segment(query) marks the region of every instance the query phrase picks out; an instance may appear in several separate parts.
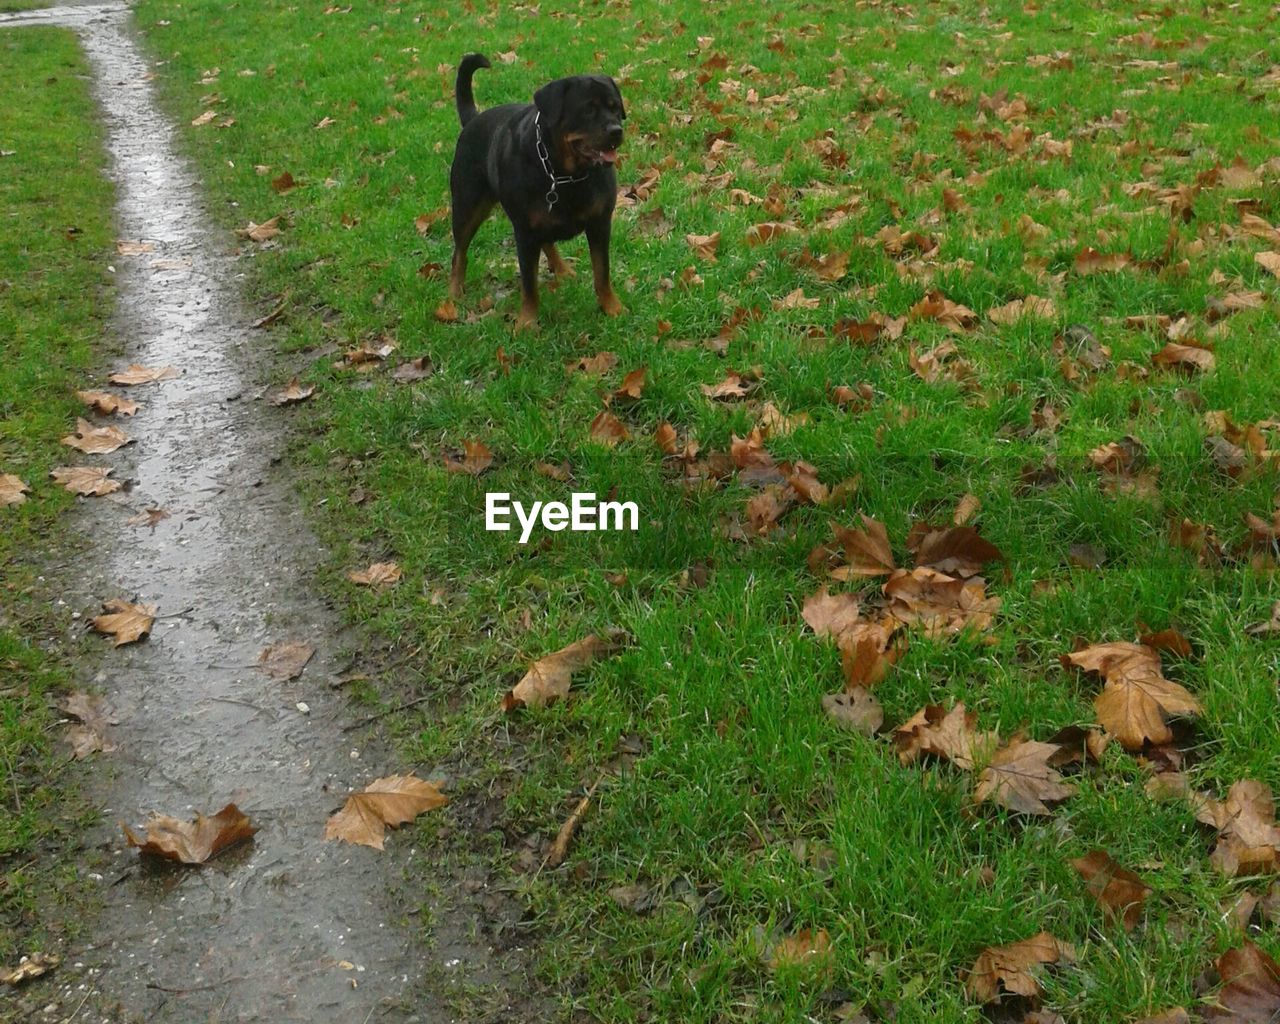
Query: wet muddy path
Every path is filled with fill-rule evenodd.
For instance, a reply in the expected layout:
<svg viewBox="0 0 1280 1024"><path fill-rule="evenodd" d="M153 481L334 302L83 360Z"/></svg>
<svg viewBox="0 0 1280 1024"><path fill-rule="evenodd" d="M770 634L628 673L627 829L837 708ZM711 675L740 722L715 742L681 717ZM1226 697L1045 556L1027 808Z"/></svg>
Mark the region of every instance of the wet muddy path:
<svg viewBox="0 0 1280 1024"><path fill-rule="evenodd" d="M159 109L125 7L100 5L53 9L0 19L0 25L59 24L77 29L92 67L118 197L117 236L150 244L150 251L113 260L119 286L115 328L129 362L181 370L179 379L128 389L143 408L120 424L135 442L113 454L77 460L112 467L130 490L80 504L77 526L94 539L89 564L64 583L66 604L85 613L114 596L158 605L160 617L148 642L105 650L95 675L79 682L102 689L118 718L115 753L97 755L88 784L104 813L97 840L109 861L100 883L106 906L88 949L72 953L84 966L62 973L64 1007L92 988L144 1021L431 1021L452 1019L445 1005L417 1000L426 957L402 925L418 899L391 892L413 844L409 833L399 833L384 852L323 841L324 823L349 790L396 769L342 729L348 715L333 681L343 673L341 628L310 585L311 568L321 560L280 462L284 441L279 412L263 398L267 340L238 299L236 241L208 223L196 174L176 152L174 130ZM255 839L197 869L149 866L124 845L118 821L140 825L153 810L188 819L198 810L209 813L234 800L261 829ZM277 682L252 668L266 646L293 639L314 643L317 653L297 680ZM169 513L152 528L128 520L148 507Z"/></svg>

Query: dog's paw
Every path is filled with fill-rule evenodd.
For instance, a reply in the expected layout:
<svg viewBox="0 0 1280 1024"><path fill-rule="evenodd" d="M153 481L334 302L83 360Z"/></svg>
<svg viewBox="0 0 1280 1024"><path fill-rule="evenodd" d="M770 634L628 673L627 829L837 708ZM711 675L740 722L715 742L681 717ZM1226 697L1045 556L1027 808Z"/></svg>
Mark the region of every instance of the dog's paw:
<svg viewBox="0 0 1280 1024"><path fill-rule="evenodd" d="M608 316L612 317L620 315L626 312L625 308L615 294L611 293L599 299L599 304L602 311Z"/></svg>
<svg viewBox="0 0 1280 1024"><path fill-rule="evenodd" d="M528 314L523 311L518 314L514 323L514 331L518 333L536 333L539 329L539 325L536 314Z"/></svg>

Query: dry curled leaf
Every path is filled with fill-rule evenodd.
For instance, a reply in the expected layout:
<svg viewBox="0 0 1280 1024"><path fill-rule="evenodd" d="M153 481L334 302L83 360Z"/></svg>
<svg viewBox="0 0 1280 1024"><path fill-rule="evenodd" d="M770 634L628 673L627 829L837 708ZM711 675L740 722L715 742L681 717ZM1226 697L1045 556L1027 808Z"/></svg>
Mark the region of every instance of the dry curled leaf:
<svg viewBox="0 0 1280 1024"><path fill-rule="evenodd" d="M601 410L593 420L589 428L590 437L597 442L612 447L630 438L630 434L626 426L617 417L607 410Z"/></svg>
<svg viewBox="0 0 1280 1024"><path fill-rule="evenodd" d="M882 727L884 720L884 711L878 700L869 691L862 687L855 687L843 693L823 695L822 706L827 715L842 728L869 736L873 735Z"/></svg>
<svg viewBox="0 0 1280 1024"><path fill-rule="evenodd" d="M201 864L228 847L252 837L258 830L232 802L210 818L198 813L194 821L188 822L165 815L154 815L145 825L145 837L140 837L126 825L122 825L129 846L138 848L141 853L186 864Z"/></svg>
<svg viewBox="0 0 1280 1024"><path fill-rule="evenodd" d="M830 570L831 577L842 580L892 574L896 568L885 525L862 514L863 529L834 526L835 539L843 548L845 563Z"/></svg>
<svg viewBox="0 0 1280 1024"><path fill-rule="evenodd" d="M279 406L299 403L312 397L315 391L314 385L302 386L296 376L290 380L287 386L274 394L271 399L273 404Z"/></svg>
<svg viewBox="0 0 1280 1024"><path fill-rule="evenodd" d="M1022 814L1049 815L1047 804L1066 799L1075 794L1075 787L1064 782L1052 763L1060 748L1055 744L1016 739L996 751L979 776L974 795L974 803L990 801Z"/></svg>
<svg viewBox="0 0 1280 1024"><path fill-rule="evenodd" d="M1247 942L1241 947L1227 951L1218 960L1216 966L1224 984L1216 996L1216 1005L1205 1008L1204 1017L1207 1021L1235 1022L1239 1024L1273 1024L1280 1016L1280 967L1273 958L1253 943Z"/></svg>
<svg viewBox="0 0 1280 1024"><path fill-rule="evenodd" d="M491 451L483 442L467 440L462 443L464 454L460 457L452 453L446 453L443 458L445 468L448 472L479 476L489 468L495 459Z"/></svg>
<svg viewBox="0 0 1280 1024"><path fill-rule="evenodd" d="M61 957L56 954L39 952L22 956L17 964L11 968L0 968L0 984L16 986L45 974L58 966L61 962Z"/></svg>
<svg viewBox="0 0 1280 1024"><path fill-rule="evenodd" d="M131 438L115 425L96 427L82 418L78 418L75 433L62 438L61 443L88 454L104 454L112 452L131 442Z"/></svg>
<svg viewBox="0 0 1280 1024"><path fill-rule="evenodd" d="M1220 834L1210 860L1218 870L1229 877L1273 872L1280 868L1280 829L1276 823L1274 803L1270 787L1259 781L1246 779L1235 782L1231 787L1226 800L1220 802L1198 793L1193 800L1198 820L1215 828Z"/></svg>
<svg viewBox="0 0 1280 1024"><path fill-rule="evenodd" d="M1085 880L1088 890L1109 917L1121 921L1125 930L1130 931L1139 923L1145 900L1150 890L1135 873L1121 866L1104 850L1094 850L1084 856L1071 861L1071 865Z"/></svg>
<svg viewBox="0 0 1280 1024"><path fill-rule="evenodd" d="M236 229L236 235L261 243L271 240L279 234L281 229L279 225L280 217L276 216L260 224L250 220L245 228Z"/></svg>
<svg viewBox="0 0 1280 1024"><path fill-rule="evenodd" d="M402 571L396 563L392 562L372 563L366 570L350 571L346 577L355 584L380 589L394 585L401 579Z"/></svg>
<svg viewBox="0 0 1280 1024"><path fill-rule="evenodd" d="M18 476L6 473L0 475L0 507L21 504L27 500L26 495L31 493L30 488Z"/></svg>
<svg viewBox="0 0 1280 1024"><path fill-rule="evenodd" d="M1004 561L1005 557L999 548L981 536L976 528L969 526L934 527L925 523L917 523L907 537L907 547L914 553L916 565L931 568L950 575L968 577L977 575L988 562Z"/></svg>
<svg viewBox="0 0 1280 1024"><path fill-rule="evenodd" d="M75 691L61 702L60 707L67 714L77 719L79 724L70 727L66 737L72 748L74 758L80 761L96 751L110 752L117 748L108 738L109 727L117 723L117 719L102 697Z"/></svg>
<svg viewBox="0 0 1280 1024"><path fill-rule="evenodd" d="M956 634L967 629L980 630L990 629L1001 603L1000 598L986 596L985 581L979 577L967 578L953 577L927 567L919 567L910 571L898 569L884 585L884 594L889 600L888 611L893 617L906 624L920 625L928 636L938 637Z"/></svg>
<svg viewBox="0 0 1280 1024"><path fill-rule="evenodd" d="M565 647L534 662L522 678L503 698L503 709L508 712L522 707L541 708L568 695L572 674L585 668L597 659L614 653L620 647L621 635L615 631L603 635L592 635Z"/></svg>
<svg viewBox="0 0 1280 1024"><path fill-rule="evenodd" d="M1133 751L1141 750L1146 742L1158 745L1170 743L1174 737L1168 723L1172 717L1198 715L1201 709L1197 701L1185 688L1163 677L1159 652L1145 645L1122 642L1113 642L1089 647L1066 656L1064 662L1102 677L1105 686L1095 702L1099 723L1127 749Z"/></svg>
<svg viewBox="0 0 1280 1024"><path fill-rule="evenodd" d="M858 594L845 592L830 594L824 586L819 592L806 597L801 613L804 620L817 636L837 638L859 623L861 598Z"/></svg>
<svg viewBox="0 0 1280 1024"><path fill-rule="evenodd" d="M830 937L826 929L813 930L805 928L792 935L782 938L771 944L764 954L765 965L771 970L814 963L825 965L830 959L833 953Z"/></svg>
<svg viewBox="0 0 1280 1024"><path fill-rule="evenodd" d="M50 472L51 478L70 492L84 496L103 496L119 490L123 487L123 483L109 478L113 468L89 467L68 467L57 467Z"/></svg>
<svg viewBox="0 0 1280 1024"><path fill-rule="evenodd" d="M972 998L982 1003L994 1002L1003 993L1035 998L1042 991L1033 971L1040 965L1074 962L1075 954L1073 948L1044 931L1029 939L1009 945L984 949L968 972L965 984L966 990Z"/></svg>
<svg viewBox="0 0 1280 1024"><path fill-rule="evenodd" d="M413 820L422 813L445 806L449 801L435 784L408 775L378 778L362 791L350 795L342 808L327 820L324 836L326 840L337 840L383 850L386 826L396 827Z"/></svg>
<svg viewBox="0 0 1280 1024"><path fill-rule="evenodd" d="M96 412L103 415L112 415L117 413L128 416L134 415L140 407L136 401L118 396L104 391L76 391L77 398Z"/></svg>
<svg viewBox="0 0 1280 1024"><path fill-rule="evenodd" d="M894 731L894 739L900 762L906 765L927 754L948 760L965 770L973 770L979 762L987 761L998 742L996 733L978 731L976 713L967 711L963 703L958 703L949 711L938 705L929 705L921 709L909 720Z"/></svg>
<svg viewBox="0 0 1280 1024"><path fill-rule="evenodd" d="M257 670L274 679L285 681L295 679L301 674L315 652L315 647L304 641L291 641L269 646L262 651L255 666Z"/></svg>
<svg viewBox="0 0 1280 1024"><path fill-rule="evenodd" d="M94 617L90 623L91 627L101 634L114 636L114 647L137 641L148 636L155 619L156 605L132 604L118 598L114 598L103 603L104 614Z"/></svg>
<svg viewBox="0 0 1280 1024"><path fill-rule="evenodd" d="M143 385L171 379L175 379L179 376L179 372L174 366L166 366L158 368L148 368L139 364L131 364L123 371L119 371L110 375L108 379L110 383L125 386Z"/></svg>

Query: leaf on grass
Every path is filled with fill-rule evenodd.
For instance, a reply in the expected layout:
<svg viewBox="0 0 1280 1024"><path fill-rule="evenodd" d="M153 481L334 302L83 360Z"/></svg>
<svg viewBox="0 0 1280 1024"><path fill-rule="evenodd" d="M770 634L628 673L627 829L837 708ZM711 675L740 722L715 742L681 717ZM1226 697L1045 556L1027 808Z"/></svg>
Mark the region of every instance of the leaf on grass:
<svg viewBox="0 0 1280 1024"><path fill-rule="evenodd" d="M108 379L110 383L123 386L143 385L178 378L180 373L174 366L166 366L158 368L148 368L139 364L131 364L123 371L118 371L110 375Z"/></svg>
<svg viewBox="0 0 1280 1024"><path fill-rule="evenodd" d="M841 634L837 641L842 655L842 669L846 682L846 691L857 687L870 687L882 682L891 666L897 662L906 650L905 640L890 645L897 623L890 620L886 622L866 622L858 623Z"/></svg>
<svg viewBox="0 0 1280 1024"><path fill-rule="evenodd" d="M4 473L0 475L0 507L21 504L27 500L26 495L32 492L24 481L16 475Z"/></svg>
<svg viewBox="0 0 1280 1024"><path fill-rule="evenodd" d="M0 968L0 984L16 986L45 974L58 966L61 962L61 957L56 954L39 952L35 952L21 957L17 965L11 968Z"/></svg>
<svg viewBox="0 0 1280 1024"><path fill-rule="evenodd" d="M1216 965L1224 985L1216 995L1216 1005L1205 1008L1204 1017L1210 1021L1237 1022L1241 1024L1272 1024L1280 1013L1280 965L1265 952L1253 943L1247 941L1242 947L1228 951L1219 958Z"/></svg>
<svg viewBox="0 0 1280 1024"><path fill-rule="evenodd" d="M1085 247L1076 255L1073 266L1076 273L1082 275L1087 275L1098 273L1114 272L1126 268L1130 263L1132 258L1126 253L1116 253L1104 254L1091 247Z"/></svg>
<svg viewBox="0 0 1280 1024"><path fill-rule="evenodd" d="M119 490L124 486L122 482L108 478L113 471L113 468L87 467L68 467L57 467L50 472L50 477L70 492L85 496L103 496Z"/></svg>
<svg viewBox="0 0 1280 1024"><path fill-rule="evenodd" d="M958 633L967 629L982 630L990 629L1001 603L1000 598L986 596L984 579L977 577L965 579L948 575L927 567L918 567L910 571L898 569L884 585L884 594L890 601L888 608L890 614L903 623L921 625L928 636L938 637Z"/></svg>
<svg viewBox="0 0 1280 1024"><path fill-rule="evenodd" d="M874 735L882 726L884 721L884 711L878 700L864 687L855 687L844 693L823 695L822 706L827 715L841 727L868 736Z"/></svg>
<svg viewBox="0 0 1280 1024"><path fill-rule="evenodd" d="M1050 761L1060 752L1055 744L1016 739L996 751L979 776L974 796L975 803L990 801L1019 813L1047 816L1051 811L1045 804L1066 799L1075 794L1075 787L1065 783Z"/></svg>
<svg viewBox="0 0 1280 1024"><path fill-rule="evenodd" d="M771 970L784 969L813 963L824 964L830 960L833 952L830 937L826 929L813 930L805 928L792 935L782 938L771 944L764 954L765 965Z"/></svg>
<svg viewBox="0 0 1280 1024"><path fill-rule="evenodd" d="M1127 749L1133 751L1141 750L1147 741L1158 746L1172 742L1173 734L1167 723L1171 717L1199 715L1201 707L1185 688L1163 677L1159 652L1144 645L1122 642L1113 642L1089 647L1066 656L1064 662L1103 677L1105 687L1094 703L1099 723Z"/></svg>
<svg viewBox="0 0 1280 1024"><path fill-rule="evenodd" d="M91 627L101 634L114 636L114 647L137 641L148 636L155 620L156 606L143 604L134 605L119 598L114 598L103 603L104 614L94 617L90 623Z"/></svg>
<svg viewBox="0 0 1280 1024"><path fill-rule="evenodd" d="M981 536L976 528L969 526L933 527L925 523L917 523L907 536L907 547L914 553L916 565L931 568L947 574L967 577L977 575L988 562L1004 561L1005 557L999 548Z"/></svg>
<svg viewBox="0 0 1280 1024"><path fill-rule="evenodd" d="M331 816L326 823L324 836L326 840L337 840L383 850L386 826L396 827L413 820L424 812L440 808L449 802L435 784L408 775L378 778L362 791L350 795L342 809Z"/></svg>
<svg viewBox="0 0 1280 1024"><path fill-rule="evenodd" d="M293 377L287 386L274 394L271 400L274 405L280 406L302 402L312 397L315 391L314 385L301 386L297 377Z"/></svg>
<svg viewBox="0 0 1280 1024"><path fill-rule="evenodd" d="M717 249L721 239L721 235L718 231L709 235L686 234L686 241L693 250L696 256L709 262L716 262Z"/></svg>
<svg viewBox="0 0 1280 1024"><path fill-rule="evenodd" d="M346 577L355 584L380 589L394 585L401 579L402 571L396 563L392 562L372 563L366 570L350 571Z"/></svg>
<svg viewBox="0 0 1280 1024"><path fill-rule="evenodd" d="M980 1002L987 1003L997 1000L1003 993L1035 998L1042 992L1033 971L1039 965L1075 962L1075 953L1072 947L1046 932L1041 932L1032 938L1009 945L984 949L968 972L964 987L970 996Z"/></svg>
<svg viewBox="0 0 1280 1024"><path fill-rule="evenodd" d="M141 853L186 864L202 864L226 848L252 837L259 830L232 802L210 818L198 813L194 821L188 822L165 815L155 815L145 824L146 838L140 838L126 825L122 825L129 846L138 848Z"/></svg>
<svg viewBox="0 0 1280 1024"><path fill-rule="evenodd" d="M834 578L844 580L855 578L888 575L894 572L896 568L885 525L863 514L862 518L863 528L844 528L837 525L834 530L836 540L842 547L846 563L831 570L830 575Z"/></svg>
<svg viewBox="0 0 1280 1024"><path fill-rule="evenodd" d="M566 373L573 373L577 372L595 375L602 375L613 369L618 361L618 356L610 351L603 351L593 356L581 357L576 361L565 363Z"/></svg>
<svg viewBox="0 0 1280 1024"><path fill-rule="evenodd" d="M837 637L859 623L861 599L859 594L844 592L830 594L824 586L820 591L807 597L802 608L802 617L818 637Z"/></svg>
<svg viewBox="0 0 1280 1024"><path fill-rule="evenodd" d="M923 755L931 755L950 761L965 770L972 770L978 762L987 760L998 743L997 734L977 731L977 713L967 711L963 703L958 703L949 712L939 705L927 705L894 732L894 739L900 761L904 766L917 760Z"/></svg>
<svg viewBox="0 0 1280 1024"><path fill-rule="evenodd" d="M565 647L534 662L518 683L503 697L502 704L505 711L509 712L522 707L539 708L547 706L568 695L572 674L587 667L595 660L612 654L620 647L621 633L611 632L604 635L592 635Z"/></svg>
<svg viewBox="0 0 1280 1024"><path fill-rule="evenodd" d="M978 322L977 314L969 308L949 300L941 292L935 291L930 293L910 308L908 316L911 321L926 320L934 321L953 331L962 331L972 327Z"/></svg>
<svg viewBox="0 0 1280 1024"><path fill-rule="evenodd" d="M274 679L286 681L299 677L315 652L315 647L304 641L290 641L283 643L269 646L262 651L255 666L257 670Z"/></svg>
<svg viewBox="0 0 1280 1024"><path fill-rule="evenodd" d="M1186 343L1170 342L1152 356L1152 362L1157 366L1164 369L1176 369L1191 372L1207 372L1214 369L1216 361L1215 354L1211 348L1192 342L1188 339Z"/></svg>
<svg viewBox="0 0 1280 1024"><path fill-rule="evenodd" d="M102 697L81 692L74 692L61 702L60 707L67 714L77 719L79 724L69 727L66 737L73 750L75 760L81 760L98 751L109 752L115 750L116 746L107 737L110 725L117 724L117 719Z"/></svg>
<svg viewBox="0 0 1280 1024"><path fill-rule="evenodd" d="M132 441L120 428L113 425L96 427L82 418L77 418L76 433L62 438L61 443L88 454L102 454L109 453Z"/></svg>
<svg viewBox="0 0 1280 1024"><path fill-rule="evenodd" d="M613 394L614 399L633 400L641 398L646 381L647 367L642 366L625 375L621 385Z"/></svg>
<svg viewBox="0 0 1280 1024"><path fill-rule="evenodd" d="M394 380L400 383L411 383L428 378L433 375L435 368L428 356L421 356L399 364L394 370L392 375Z"/></svg>
<svg viewBox="0 0 1280 1024"><path fill-rule="evenodd" d="M1270 787L1261 782L1245 779L1233 783L1225 801L1220 802L1199 793L1193 799L1197 819L1219 831L1219 838L1210 859L1216 869L1229 877L1271 872L1280 867L1280 828L1276 824L1274 803Z"/></svg>
<svg viewBox="0 0 1280 1024"><path fill-rule="evenodd" d="M1032 295L987 310L987 318L993 322L1002 325L1014 323L1024 317L1033 317L1047 319L1056 319L1058 312L1053 300Z"/></svg>
<svg viewBox="0 0 1280 1024"><path fill-rule="evenodd" d="M104 391L76 391L76 397L98 413L104 415L112 415L117 413L128 416L134 415L140 407L136 401L118 396Z"/></svg>
<svg viewBox="0 0 1280 1024"><path fill-rule="evenodd" d="M1275 277L1280 278L1280 252L1274 251L1265 251L1255 254L1254 258L1256 263Z"/></svg>
<svg viewBox="0 0 1280 1024"><path fill-rule="evenodd" d="M730 369L723 380L714 385L700 385L701 389L704 395L713 400L731 401L745 397L749 392L752 385L736 372Z"/></svg>
<svg viewBox="0 0 1280 1024"><path fill-rule="evenodd" d="M1121 921L1125 930L1131 931L1140 920L1145 900L1150 890L1135 873L1121 866L1104 850L1095 850L1071 861L1071 865L1085 880L1088 890L1110 918Z"/></svg>
<svg viewBox="0 0 1280 1024"><path fill-rule="evenodd" d="M448 472L465 474L478 477L490 467L494 460L491 450L480 441L463 441L463 455L460 457L454 453L444 453L444 467Z"/></svg>
<svg viewBox="0 0 1280 1024"><path fill-rule="evenodd" d="M607 410L601 410L592 421L589 430L590 437L597 442L612 447L630 438L630 434L625 425L617 417Z"/></svg>
<svg viewBox="0 0 1280 1024"><path fill-rule="evenodd" d="M260 243L268 241L274 238L280 233L279 216L275 216L263 223L256 223L250 220L245 228L236 229L236 234L240 236Z"/></svg>

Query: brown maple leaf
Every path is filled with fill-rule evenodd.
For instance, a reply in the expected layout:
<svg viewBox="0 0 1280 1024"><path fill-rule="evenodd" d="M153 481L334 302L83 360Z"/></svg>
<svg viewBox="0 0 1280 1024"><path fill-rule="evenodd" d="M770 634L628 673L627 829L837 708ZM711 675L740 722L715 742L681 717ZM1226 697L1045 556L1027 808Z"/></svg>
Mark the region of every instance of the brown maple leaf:
<svg viewBox="0 0 1280 1024"><path fill-rule="evenodd" d="M396 367L392 374L393 379L400 383L411 383L431 377L436 369L428 356L422 356L403 362Z"/></svg>
<svg viewBox="0 0 1280 1024"><path fill-rule="evenodd" d="M1182 370L1188 372L1207 372L1214 369L1216 362L1215 354L1211 348L1194 342L1189 339L1184 343L1169 341L1159 352L1152 355L1152 362L1160 368Z"/></svg>
<svg viewBox="0 0 1280 1024"><path fill-rule="evenodd" d="M929 705L921 709L909 720L894 731L894 739L900 761L904 766L927 754L948 760L965 770L973 770L979 762L987 760L998 742L997 734L978 731L976 713L967 711L963 703L957 703L949 712L939 705Z"/></svg>
<svg viewBox="0 0 1280 1024"><path fill-rule="evenodd" d="M30 489L22 479L14 474L2 473L0 477L0 507L23 504L27 499L26 495L31 493Z"/></svg>
<svg viewBox="0 0 1280 1024"><path fill-rule="evenodd" d="M922 320L932 320L953 331L962 331L972 327L978 322L977 314L969 308L949 300L941 292L935 291L930 293L910 308L908 318L913 321Z"/></svg>
<svg viewBox="0 0 1280 1024"><path fill-rule="evenodd" d="M1051 762L1061 749L1053 744L1015 738L994 753L979 775L974 795L974 803L990 801L1021 814L1047 815L1051 813L1046 804L1066 799L1075 793L1075 787L1065 783Z"/></svg>
<svg viewBox="0 0 1280 1024"><path fill-rule="evenodd" d="M201 864L228 847L252 837L258 830L234 804L229 804L210 818L198 813L194 821L188 822L165 815L155 815L145 824L146 836L142 838L126 825L121 824L130 847L138 847L141 853L187 864Z"/></svg>
<svg viewBox="0 0 1280 1024"><path fill-rule="evenodd" d="M566 363L565 367L566 373L580 372L595 375L602 375L613 369L618 361L617 355L609 351L603 351L593 356L582 357L575 361Z"/></svg>
<svg viewBox="0 0 1280 1024"><path fill-rule="evenodd" d="M1102 850L1095 850L1082 857L1072 860L1071 865L1085 880L1088 890L1109 917L1121 921L1125 930L1130 931L1136 926L1141 916L1145 900L1150 891L1137 874L1119 865L1109 854Z"/></svg>
<svg viewBox="0 0 1280 1024"><path fill-rule="evenodd" d="M131 442L131 438L115 425L96 427L82 418L78 418L75 433L62 438L61 443L89 454L105 454L116 450L122 446Z"/></svg>
<svg viewBox="0 0 1280 1024"><path fill-rule="evenodd" d="M824 586L820 591L807 597L802 608L802 617L818 637L836 638L860 622L861 597L857 594L845 592L830 594Z"/></svg>
<svg viewBox="0 0 1280 1024"><path fill-rule="evenodd" d="M75 691L61 702L60 707L67 714L77 719L79 724L69 727L66 737L72 748L74 759L81 760L98 751L109 752L115 750L117 746L108 739L109 726L117 724L117 719L102 697Z"/></svg>
<svg viewBox="0 0 1280 1024"><path fill-rule="evenodd" d="M70 492L85 496L103 496L119 490L125 485L120 481L108 479L114 469L95 467L74 467L68 466L54 468L50 473L50 477Z"/></svg>
<svg viewBox="0 0 1280 1024"><path fill-rule="evenodd" d="M830 575L834 578L842 580L892 574L896 568L885 525L863 514L862 518L863 528L844 528L837 525L833 527L836 540L844 550L845 563L831 570Z"/></svg>
<svg viewBox="0 0 1280 1024"><path fill-rule="evenodd" d="M1270 787L1261 782L1245 779L1232 784L1225 801L1220 802L1202 794L1197 794L1193 799L1197 819L1219 831L1219 838L1210 860L1219 871L1230 877L1271 872L1280 868L1280 828L1276 824L1274 803Z"/></svg>
<svg viewBox="0 0 1280 1024"><path fill-rule="evenodd" d="M443 459L446 472L459 473L478 477L490 467L494 460L493 452L481 441L463 440L462 444L463 452L461 456L451 452L445 453Z"/></svg>
<svg viewBox="0 0 1280 1024"><path fill-rule="evenodd" d="M110 375L108 379L110 383L125 386L130 386L148 384L178 378L179 372L174 366L166 366L158 368L148 368L139 364L131 364L123 371L118 371Z"/></svg>
<svg viewBox="0 0 1280 1024"><path fill-rule="evenodd" d="M116 413L129 416L134 415L140 407L138 402L129 399L120 397L105 391L77 391L75 396L96 412L103 415L111 415Z"/></svg>
<svg viewBox="0 0 1280 1024"><path fill-rule="evenodd" d="M708 235L686 234L686 241L693 250L698 258L714 263L716 259L717 250L721 239L721 233L718 231Z"/></svg>
<svg viewBox="0 0 1280 1024"><path fill-rule="evenodd" d="M1280 967L1273 958L1253 943L1247 941L1242 947L1226 951L1215 964L1224 984L1216 995L1216 1005L1205 1008L1204 1019L1211 1021L1236 1022L1240 1024L1273 1024L1280 1016Z"/></svg>
<svg viewBox="0 0 1280 1024"><path fill-rule="evenodd" d="M603 635L592 635L545 656L532 664L520 681L502 698L503 709L508 712L522 707L541 708L568 695L572 674L585 668L597 659L612 654L620 647L623 636L620 632L612 631Z"/></svg>
<svg viewBox="0 0 1280 1024"><path fill-rule="evenodd" d="M326 824L324 839L363 845L383 851L386 826L396 827L413 820L423 813L446 805L449 801L434 784L410 775L379 778L360 791L349 796L343 807L329 818Z"/></svg>
<svg viewBox="0 0 1280 1024"><path fill-rule="evenodd" d="M1046 932L1042 932L1029 939L1003 946L985 948L967 973L965 987L970 996L979 1002L988 1003L996 1000L1004 993L1034 998L1040 995L1041 988L1032 970L1040 965L1075 962L1075 953L1072 947Z"/></svg>
<svg viewBox="0 0 1280 1024"><path fill-rule="evenodd" d="M283 643L269 646L262 651L255 666L257 670L274 679L288 681L299 677L315 652L315 647L304 641L290 641Z"/></svg>
<svg viewBox="0 0 1280 1024"><path fill-rule="evenodd" d="M713 400L730 401L745 397L751 389L751 384L735 371L729 370L723 380L714 385L700 385L702 392L709 398Z"/></svg>
<svg viewBox="0 0 1280 1024"><path fill-rule="evenodd" d="M140 640L148 636L155 620L156 606L143 604L134 605L118 598L103 602L104 614L91 618L90 627L104 635L114 635L114 646L119 646Z"/></svg>
<svg viewBox="0 0 1280 1024"><path fill-rule="evenodd" d="M349 571L347 577L350 581L358 585L381 589L392 586L401 579L402 571L395 562L372 563L367 569Z"/></svg>
<svg viewBox="0 0 1280 1024"><path fill-rule="evenodd" d="M919 567L910 571L898 569L884 585L884 594L889 600L888 612L903 623L921 625L929 636L939 637L958 633L966 629L985 630L990 628L1001 603L999 598L986 596L985 581L978 576L967 579L950 576L927 567Z"/></svg>
<svg viewBox="0 0 1280 1024"><path fill-rule="evenodd" d="M998 547L983 538L975 527L967 526L934 527L922 522L914 525L908 535L906 545L914 555L916 566L925 566L947 574L967 577L977 575L988 562L1004 561L1005 557Z"/></svg>
<svg viewBox="0 0 1280 1024"><path fill-rule="evenodd" d="M894 642L894 633L898 624L891 619L880 622L861 622L846 630L837 638L842 658L842 669L846 682L846 691L858 687L870 687L882 682L891 666L897 662L906 651L907 645L904 638Z"/></svg>
<svg viewBox="0 0 1280 1024"><path fill-rule="evenodd" d="M882 726L884 721L884 711L878 700L867 690L861 687L855 687L842 693L823 695L822 706L827 715L841 727L868 736L875 734Z"/></svg>
<svg viewBox="0 0 1280 1024"><path fill-rule="evenodd" d="M1059 312L1052 300L1034 295L1021 299L1016 299L1003 305L989 309L987 313L988 319L995 323L1003 325L1014 323L1024 317L1032 317L1055 320Z"/></svg>
<svg viewBox="0 0 1280 1024"><path fill-rule="evenodd" d="M604 445L612 447L630 438L630 432L622 421L608 410L601 410L592 421L589 428L589 434L592 440Z"/></svg>
<svg viewBox="0 0 1280 1024"><path fill-rule="evenodd" d="M647 367L642 366L626 374L620 386L613 394L612 399L635 400L640 398L646 383Z"/></svg>
<svg viewBox="0 0 1280 1024"><path fill-rule="evenodd" d="M315 392L314 385L301 386L297 376L290 380L287 386L274 394L271 399L273 404L279 406L300 403L310 398Z"/></svg>
<svg viewBox="0 0 1280 1024"><path fill-rule="evenodd" d="M1063 662L1103 677L1105 687L1094 703L1099 723L1128 750L1139 751L1148 742L1159 746L1173 741L1173 734L1167 722L1173 717L1198 715L1201 706L1185 688L1163 677L1159 652L1145 645L1122 642L1112 642L1089 647L1066 656Z"/></svg>

